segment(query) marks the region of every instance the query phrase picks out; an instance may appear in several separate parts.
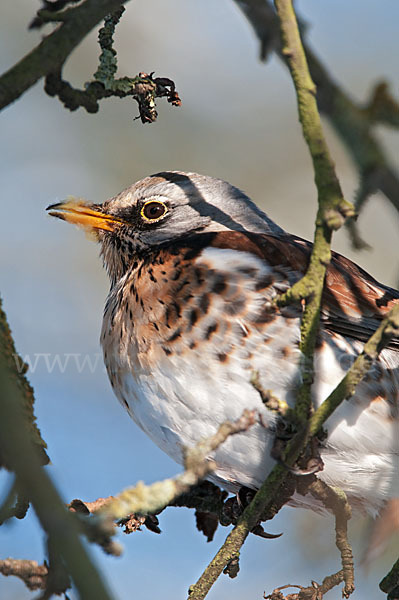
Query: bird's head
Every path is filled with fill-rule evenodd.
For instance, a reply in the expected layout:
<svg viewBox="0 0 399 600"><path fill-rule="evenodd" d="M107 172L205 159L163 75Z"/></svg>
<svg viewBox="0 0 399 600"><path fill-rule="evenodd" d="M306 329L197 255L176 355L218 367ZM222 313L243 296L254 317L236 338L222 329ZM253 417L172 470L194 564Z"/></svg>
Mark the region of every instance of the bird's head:
<svg viewBox="0 0 399 600"><path fill-rule="evenodd" d="M65 202L51 205L47 209L50 215L80 226L93 235L101 243L101 253L112 282L115 283L126 271L137 256L144 255L156 247L196 233L211 232L226 230L278 233L283 231L271 220L242 192L225 181L202 175L174 171L155 174L136 183L102 204L90 204L81 200L71 199Z"/></svg>

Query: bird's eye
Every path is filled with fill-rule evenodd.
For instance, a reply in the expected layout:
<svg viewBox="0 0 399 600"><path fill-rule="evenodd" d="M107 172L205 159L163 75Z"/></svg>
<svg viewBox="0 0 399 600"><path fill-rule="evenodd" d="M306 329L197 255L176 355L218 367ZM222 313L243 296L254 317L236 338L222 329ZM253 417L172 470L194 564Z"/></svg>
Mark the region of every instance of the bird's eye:
<svg viewBox="0 0 399 600"><path fill-rule="evenodd" d="M160 220L166 213L168 209L164 203L160 201L156 201L152 200L145 203L141 210L141 215L145 221L149 221L154 222Z"/></svg>

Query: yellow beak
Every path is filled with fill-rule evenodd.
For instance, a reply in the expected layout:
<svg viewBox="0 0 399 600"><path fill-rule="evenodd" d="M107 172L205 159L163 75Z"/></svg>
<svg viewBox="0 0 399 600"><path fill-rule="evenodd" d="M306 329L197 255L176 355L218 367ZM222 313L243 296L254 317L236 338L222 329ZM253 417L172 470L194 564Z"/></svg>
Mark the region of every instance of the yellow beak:
<svg viewBox="0 0 399 600"><path fill-rule="evenodd" d="M93 209L81 199L72 198L67 201L50 205L46 209L50 215L61 219L73 224L75 224L91 232L96 230L113 231L116 223L120 224L124 222L113 216Z"/></svg>

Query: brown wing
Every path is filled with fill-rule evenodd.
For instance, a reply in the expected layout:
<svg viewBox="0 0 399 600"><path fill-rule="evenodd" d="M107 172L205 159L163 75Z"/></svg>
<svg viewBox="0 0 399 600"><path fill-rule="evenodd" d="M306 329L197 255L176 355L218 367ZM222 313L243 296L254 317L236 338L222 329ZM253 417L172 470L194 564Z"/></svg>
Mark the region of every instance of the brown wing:
<svg viewBox="0 0 399 600"><path fill-rule="evenodd" d="M363 341L367 340L379 325L382 319L386 317L393 305L399 302L399 291L380 283L357 265L342 255L333 252L333 258L330 266L327 271L323 310L323 319L326 325L335 331L357 338ZM399 349L399 339L393 339L389 347Z"/></svg>
<svg viewBox="0 0 399 600"><path fill-rule="evenodd" d="M333 251L331 263L327 270L326 283L323 295L322 317L323 323L330 330L361 340L365 342L377 328L394 304L399 303L399 291L378 282L363 269L350 260ZM231 248L256 254L264 259L278 270L283 270L291 284L305 273L309 261L312 245L309 241L290 235L252 234L233 231L216 233L210 241L210 245L223 248ZM399 349L399 338L392 340L389 347Z"/></svg>

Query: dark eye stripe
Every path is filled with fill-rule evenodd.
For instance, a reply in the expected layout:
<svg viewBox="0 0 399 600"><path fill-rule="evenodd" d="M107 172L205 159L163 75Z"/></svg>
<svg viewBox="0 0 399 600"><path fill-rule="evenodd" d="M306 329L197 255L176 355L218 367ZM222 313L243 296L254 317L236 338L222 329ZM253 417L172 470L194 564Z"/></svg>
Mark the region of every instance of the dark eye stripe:
<svg viewBox="0 0 399 600"><path fill-rule="evenodd" d="M157 221L163 217L166 213L168 209L166 205L162 201L153 201L146 202L141 210L141 215L144 220L153 222Z"/></svg>

